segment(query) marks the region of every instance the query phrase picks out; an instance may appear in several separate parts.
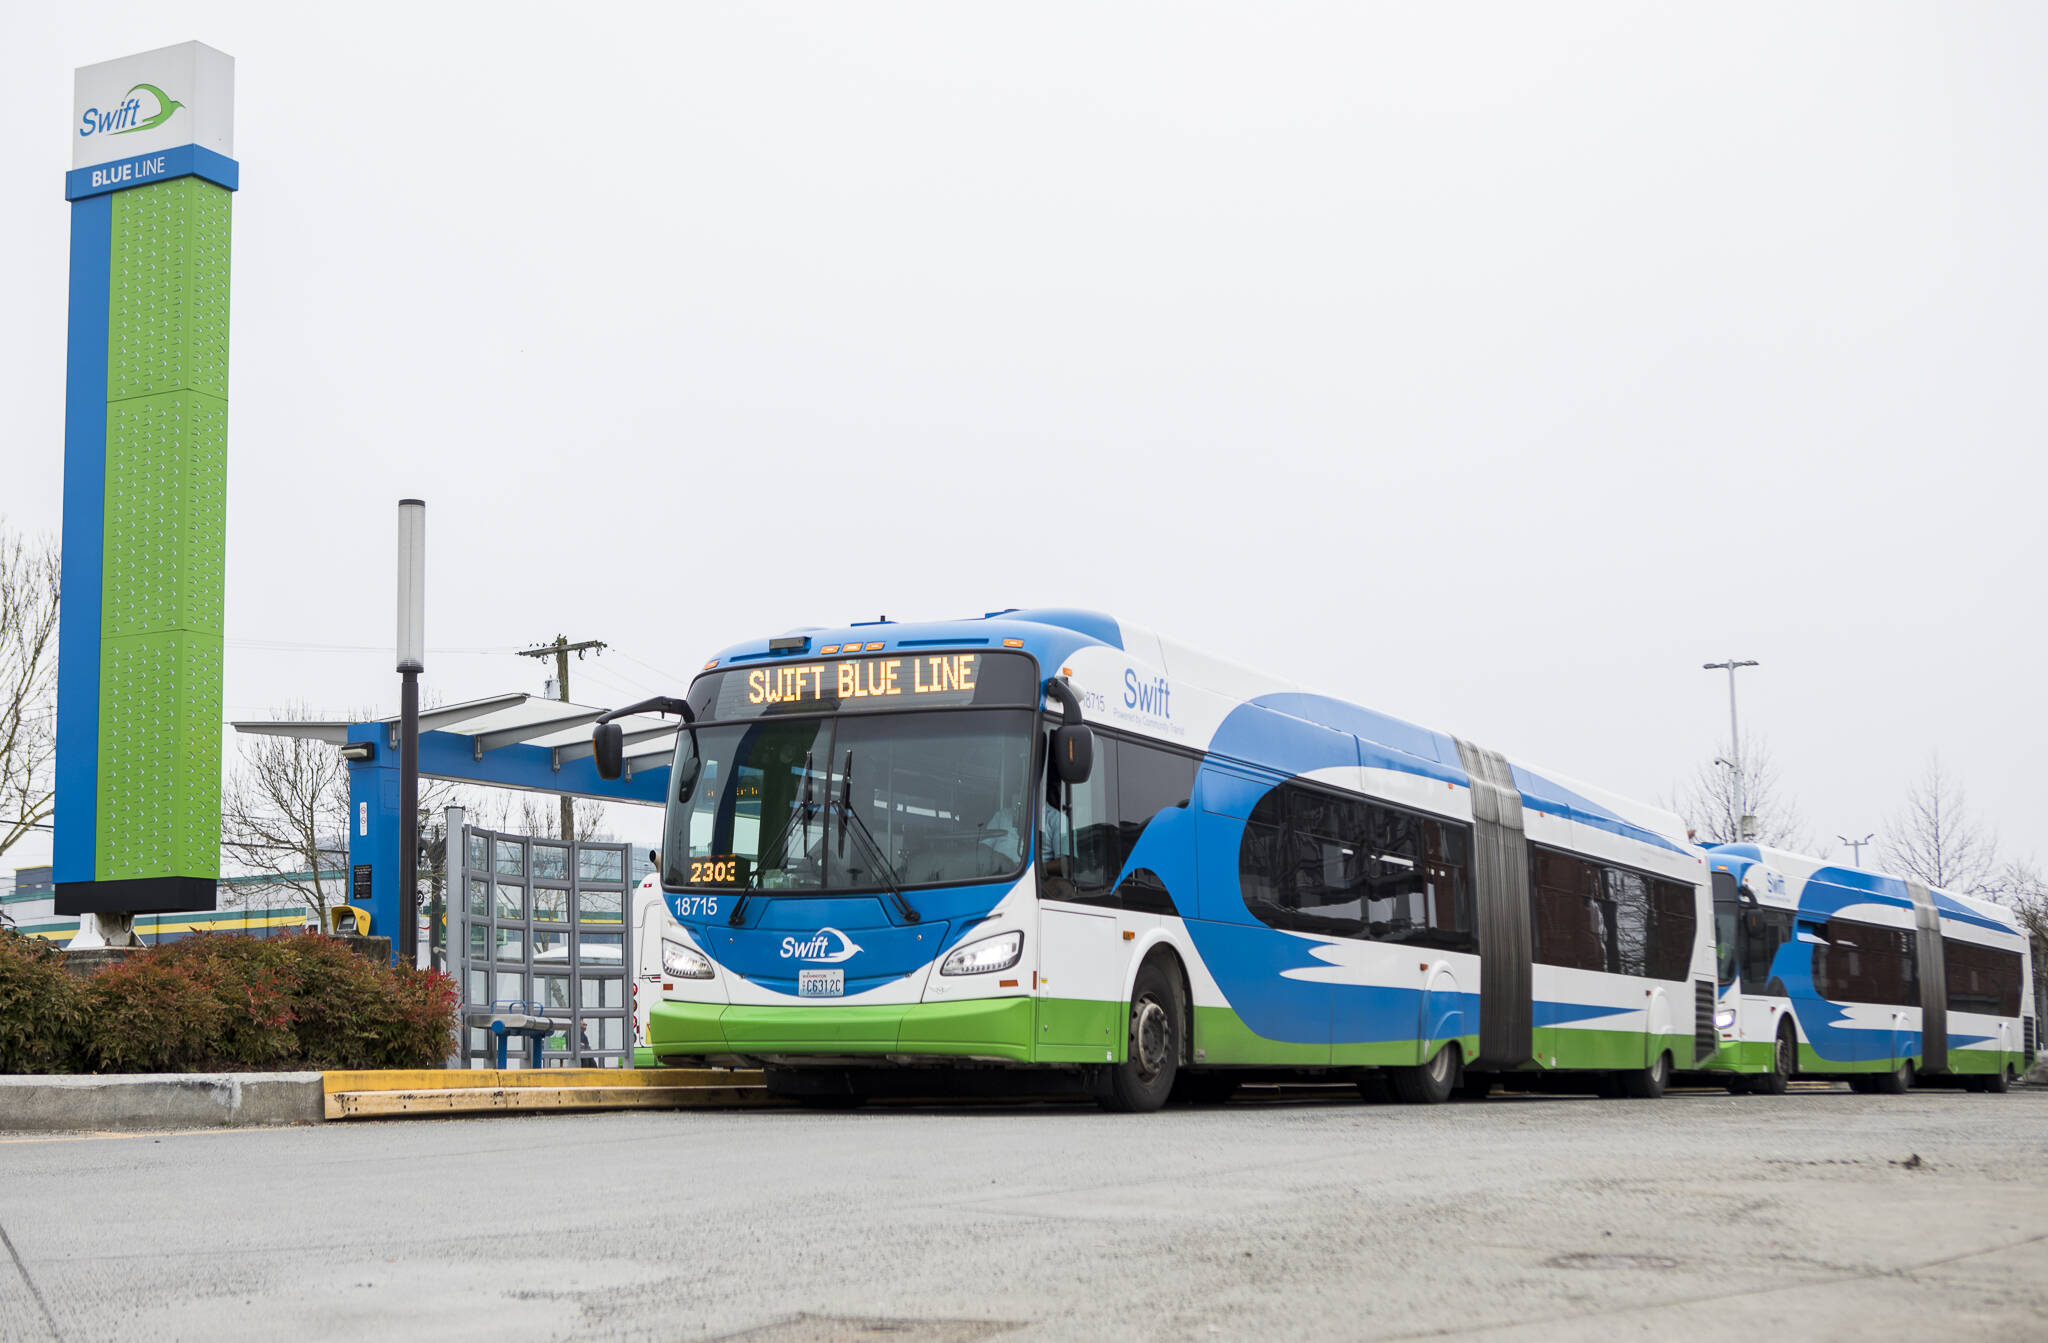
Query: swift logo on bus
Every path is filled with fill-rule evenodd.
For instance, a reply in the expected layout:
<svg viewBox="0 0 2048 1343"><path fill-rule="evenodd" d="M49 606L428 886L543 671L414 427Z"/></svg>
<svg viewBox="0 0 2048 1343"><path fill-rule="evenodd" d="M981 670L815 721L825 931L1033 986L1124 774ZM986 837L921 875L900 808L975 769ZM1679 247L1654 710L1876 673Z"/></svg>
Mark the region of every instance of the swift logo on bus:
<svg viewBox="0 0 2048 1343"><path fill-rule="evenodd" d="M1165 676L1156 676L1148 682L1141 682L1135 669L1127 669L1124 676L1124 705L1142 712L1170 719L1170 686Z"/></svg>
<svg viewBox="0 0 2048 1343"><path fill-rule="evenodd" d="M829 963L844 962L862 950L850 937L835 928L826 927L808 939L801 941L792 936L783 938L781 945L781 958Z"/></svg>

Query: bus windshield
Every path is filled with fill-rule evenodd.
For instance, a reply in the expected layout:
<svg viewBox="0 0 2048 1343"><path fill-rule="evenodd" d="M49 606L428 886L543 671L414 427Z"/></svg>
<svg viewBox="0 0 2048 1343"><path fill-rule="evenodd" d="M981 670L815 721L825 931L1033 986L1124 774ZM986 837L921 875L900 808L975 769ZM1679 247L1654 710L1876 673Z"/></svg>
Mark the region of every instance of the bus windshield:
<svg viewBox="0 0 2048 1343"><path fill-rule="evenodd" d="M1719 984L1725 986L1733 984L1737 976L1739 913L1736 882L1732 874L1717 871L1712 874L1712 881Z"/></svg>
<svg viewBox="0 0 2048 1343"><path fill-rule="evenodd" d="M1035 790L1030 781L1035 713L1024 709L967 709L772 719L704 726L678 735L662 855L665 886L797 894L878 890L1014 878L1024 865Z"/></svg>

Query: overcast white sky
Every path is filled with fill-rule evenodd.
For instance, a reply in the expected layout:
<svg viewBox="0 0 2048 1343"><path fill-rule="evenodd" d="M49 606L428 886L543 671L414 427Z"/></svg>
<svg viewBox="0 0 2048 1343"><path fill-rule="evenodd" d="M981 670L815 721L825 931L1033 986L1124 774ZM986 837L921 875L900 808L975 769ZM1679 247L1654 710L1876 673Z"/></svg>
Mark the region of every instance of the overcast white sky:
<svg viewBox="0 0 2048 1343"><path fill-rule="evenodd" d="M16 527L59 523L72 67L197 37L238 59L226 713L392 707L393 501L429 500L430 647L504 650L568 633L618 650L573 672L580 701L676 689L713 648L801 623L1083 605L1625 792L1656 798L1726 743L1726 679L1702 661L1748 656L1742 704L1819 837L1876 830L1936 748L2011 852L2048 851L2039 705L2048 367L2048 9L2035 5L1543 6L846 5L573 9L92 3L9 7L0 16L0 241L16 262L0 279L0 509ZM433 653L428 692L444 700L539 686L541 668L503 652Z"/></svg>

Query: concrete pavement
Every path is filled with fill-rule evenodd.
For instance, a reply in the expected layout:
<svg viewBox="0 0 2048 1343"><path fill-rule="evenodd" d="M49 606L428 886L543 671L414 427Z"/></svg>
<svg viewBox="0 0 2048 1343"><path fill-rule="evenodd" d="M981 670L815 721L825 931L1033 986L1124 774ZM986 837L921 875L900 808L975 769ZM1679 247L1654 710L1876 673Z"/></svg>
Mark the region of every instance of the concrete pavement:
<svg viewBox="0 0 2048 1343"><path fill-rule="evenodd" d="M2048 1304L2048 1094L1740 1097L1701 1092L1647 1102L1528 1096L1426 1109L1296 1100L1118 1118L1077 1106L595 1114L109 1137L0 1139L0 1220L15 1262L0 1263L0 1338L751 1339L1425 1338L2016 1338L2042 1335Z"/></svg>

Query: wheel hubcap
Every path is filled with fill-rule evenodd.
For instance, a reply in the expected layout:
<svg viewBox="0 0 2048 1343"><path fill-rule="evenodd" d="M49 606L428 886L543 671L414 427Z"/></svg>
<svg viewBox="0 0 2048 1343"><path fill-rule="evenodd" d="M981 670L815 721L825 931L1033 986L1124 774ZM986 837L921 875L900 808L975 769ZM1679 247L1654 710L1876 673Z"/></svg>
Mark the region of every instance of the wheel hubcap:
<svg viewBox="0 0 2048 1343"><path fill-rule="evenodd" d="M1166 1011L1156 1000L1145 998L1134 1006L1132 1020L1132 1055L1141 1076L1148 1080L1158 1075L1170 1061L1172 1044L1170 1020Z"/></svg>

